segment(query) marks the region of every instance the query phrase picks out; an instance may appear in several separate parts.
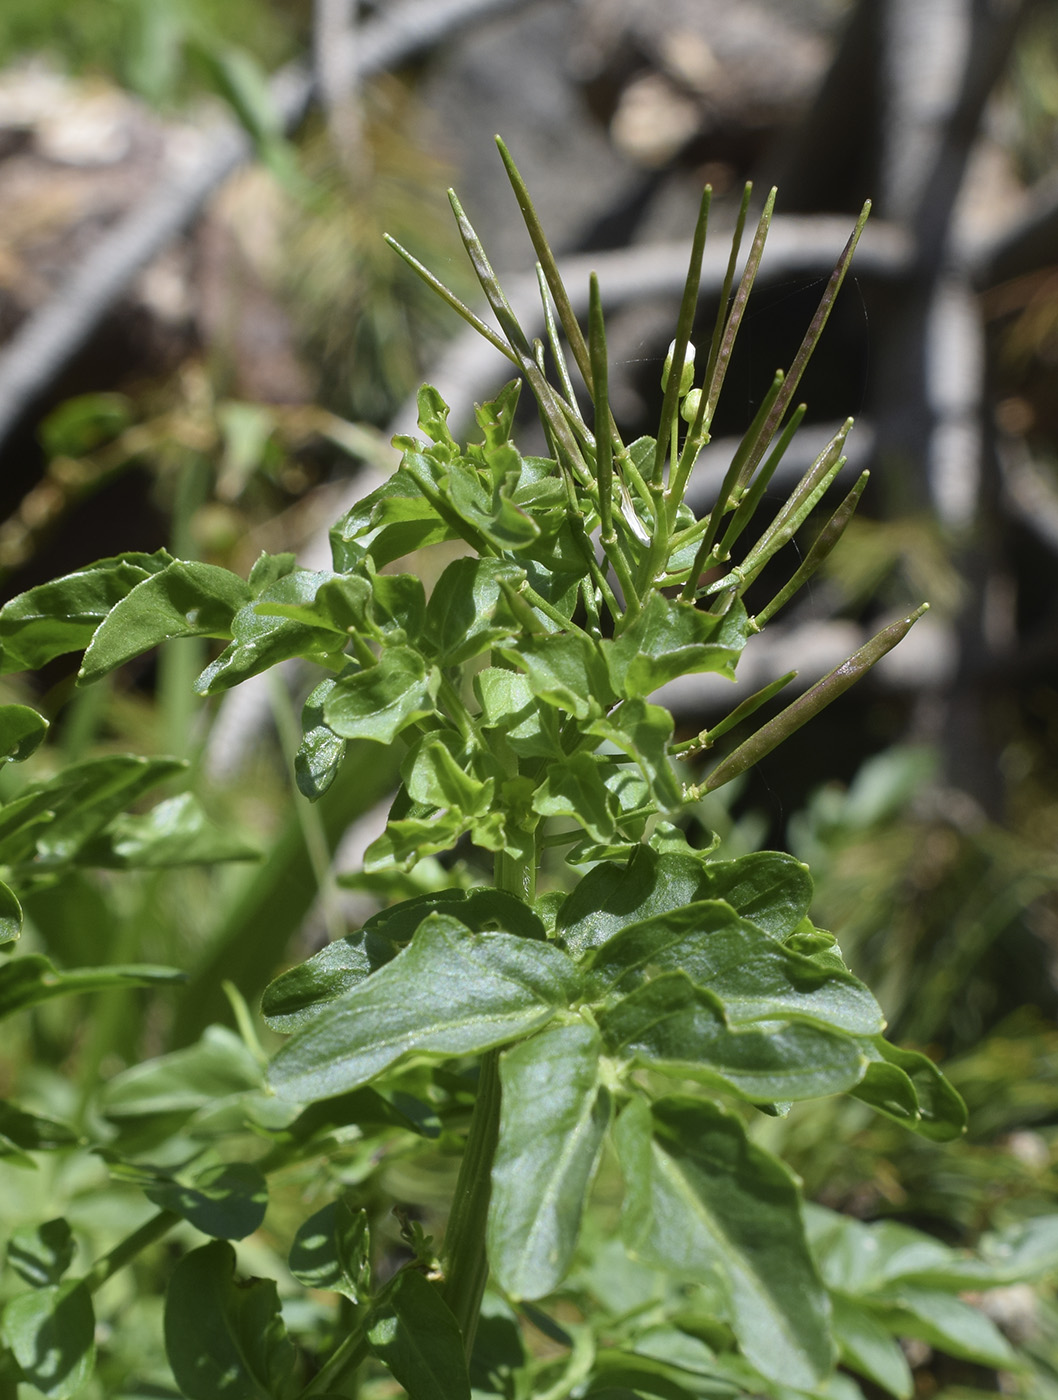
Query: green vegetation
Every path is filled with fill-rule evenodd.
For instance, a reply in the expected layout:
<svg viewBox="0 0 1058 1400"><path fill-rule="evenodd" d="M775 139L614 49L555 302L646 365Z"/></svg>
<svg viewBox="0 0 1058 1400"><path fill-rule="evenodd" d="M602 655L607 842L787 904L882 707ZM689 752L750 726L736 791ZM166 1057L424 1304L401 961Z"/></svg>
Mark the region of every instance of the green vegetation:
<svg viewBox="0 0 1058 1400"><path fill-rule="evenodd" d="M10 1225L1 1319L0 1396L186 1396L190 1400L355 1396L474 1397L911 1397L914 1344L937 1349L980 1385L999 1370L1011 1394L1054 1394L1045 1347L1013 1345L977 1302L1058 1266L1058 1221L1038 1194L1021 1220L958 1219L938 1237L890 1220L867 1224L804 1199L789 1157L822 1200L852 1152L892 1151L920 1164L920 1200L947 1170L969 1178L964 1101L927 1055L885 1039L882 1009L812 917L809 868L783 852L731 853L686 818L834 699L903 637L922 609L889 626L834 672L747 735L744 726L780 689L773 683L702 734L680 741L654 691L679 675L733 672L754 634L823 564L860 499L862 477L780 583L757 596L841 469L847 422L763 525L756 509L802 418L795 391L843 281L864 219L856 227L791 366L777 374L702 520L683 503L689 474L708 433L766 238L774 196L764 204L740 281L733 276L751 194L746 191L715 331L698 357L689 343L711 195L704 194L655 437L625 443L609 412L605 331L597 285L583 332L515 166L500 147L541 266L547 345L525 335L455 197L457 227L502 333L491 330L401 248L404 258L511 361L520 376L476 412L481 441L457 443L437 392L419 392L419 437L399 439L400 467L332 527L332 568L307 571L288 553L262 553L248 576L162 550L107 559L18 595L0 611L0 666L15 674L82 652L77 696L53 746L44 716L21 702L0 706L3 755L0 1006L22 1073L0 1108L4 1212ZM208 792L182 758L124 755L102 724L108 679L159 647L165 734L179 752L199 752L181 685L212 698L295 659L309 673L299 730L280 682L270 692L298 791L289 801L266 760L258 793L292 815L258 836L266 854L240 834L255 794ZM326 865L344 829L400 778L388 818L350 883L383 896L380 910L349 932ZM331 941L268 984L302 919L319 884ZM1054 1055L1044 1033L1029 1027L956 1066L972 1099L985 1055ZM513 442L521 383L534 396L549 455L523 455Z"/></svg>

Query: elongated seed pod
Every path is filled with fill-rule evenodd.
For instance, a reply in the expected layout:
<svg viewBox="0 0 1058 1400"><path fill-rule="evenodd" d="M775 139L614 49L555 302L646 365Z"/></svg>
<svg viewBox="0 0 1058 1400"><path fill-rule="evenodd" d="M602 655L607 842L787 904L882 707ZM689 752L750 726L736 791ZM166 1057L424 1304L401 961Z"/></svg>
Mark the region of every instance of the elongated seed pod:
<svg viewBox="0 0 1058 1400"><path fill-rule="evenodd" d="M700 788L701 793L714 790L747 770L849 688L898 643L929 607L925 602L909 616L887 626L739 746L710 773Z"/></svg>

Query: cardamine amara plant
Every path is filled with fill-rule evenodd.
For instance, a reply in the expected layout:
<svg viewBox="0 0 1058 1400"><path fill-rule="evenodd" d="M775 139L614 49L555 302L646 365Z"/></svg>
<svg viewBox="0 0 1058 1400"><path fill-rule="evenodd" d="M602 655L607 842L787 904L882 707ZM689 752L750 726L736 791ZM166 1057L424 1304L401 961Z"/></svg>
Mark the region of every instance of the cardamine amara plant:
<svg viewBox="0 0 1058 1400"><path fill-rule="evenodd" d="M365 870L382 882L441 852L484 853L495 876L402 898L271 982L261 1007L267 1026L287 1037L265 1057L247 1007L233 994L240 1034L213 1026L198 1043L116 1073L75 1128L11 1103L0 1104L0 1141L9 1155L101 1153L115 1179L147 1197L133 1230L74 1270L75 1231L65 1217L20 1225L8 1246L1 1324L0 1396L173 1395L212 1400L392 1394L392 1376L414 1400L589 1397L862 1397L856 1375L896 1397L912 1394L900 1337L918 1337L956 1356L1015 1373L1021 1361L993 1324L957 1294L1031 1275L1058 1260L1055 1219L984 1241L975 1257L893 1223L868 1226L802 1203L794 1174L760 1143L757 1129L802 1100L843 1093L935 1140L963 1131L963 1104L928 1057L887 1043L881 1009L810 915L810 872L790 855L692 847L680 824L683 809L747 768L843 690L903 637L921 611L891 626L710 767L713 745L779 691L778 680L695 738L675 742L672 714L651 696L674 677L711 671L733 679L742 649L819 566L853 514L866 473L833 512L785 585L751 613L747 593L818 506L842 466L846 424L762 525L757 510L804 414L793 397L849 266L864 210L789 371L776 375L701 520L684 504L685 489L709 429L763 250L775 193L767 200L737 284L735 276L750 194L743 199L715 327L699 377L690 340L710 199L703 198L655 436L625 443L610 413L600 290L593 279L584 334L520 177L500 148L537 253L547 343L525 335L454 195L457 225L499 327L495 332L399 248L399 252L515 366L519 376L476 412L480 440L465 446L448 431L446 405L430 387L419 392L419 438L399 438L400 467L332 528L333 569L306 571L288 554L261 556L248 577L160 552L114 557L18 596L0 611L3 671L23 671L82 648L81 686L174 637L214 637L224 643L196 684L209 697L294 657L321 673L305 699L296 783L310 802L381 745L401 749L400 788ZM53 886L75 867L152 867L246 856L186 794L131 813L127 808L180 768L173 760L106 755L26 786L0 810L1 932L11 948L22 919L17 895ZM123 1323L94 1296L171 1231L181 1251L168 1283L163 1332L173 1382L94 1381ZM387 1167L439 1156L460 1162L440 1247L405 1212L403 1264L377 1248ZM234 1246L262 1229L270 1184L322 1180L325 1202L294 1231L281 1284L237 1278ZM57 968L33 953L0 965L0 1016L67 993L174 978L164 967ZM17 762L41 743L47 723L27 706L0 707L0 749ZM521 385L534 395L550 455L524 456L511 440ZM429 594L406 556L451 540L462 545ZM566 861L566 890L536 891L543 858ZM292 1307L294 1279L310 1290Z"/></svg>

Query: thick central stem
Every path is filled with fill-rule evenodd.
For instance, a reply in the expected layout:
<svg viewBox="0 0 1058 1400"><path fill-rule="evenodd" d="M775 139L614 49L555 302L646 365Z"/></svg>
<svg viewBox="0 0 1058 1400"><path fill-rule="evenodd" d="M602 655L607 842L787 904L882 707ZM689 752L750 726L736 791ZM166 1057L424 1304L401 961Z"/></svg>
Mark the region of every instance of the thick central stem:
<svg viewBox="0 0 1058 1400"><path fill-rule="evenodd" d="M499 1132L501 1095L499 1071L499 1050L488 1051L482 1056L477 1096L450 1213L441 1260L444 1277L443 1292L463 1335L467 1357L472 1351L483 1294L487 1280L486 1229L491 1186L491 1173ZM495 861L495 887L529 903L535 895L535 843L531 840L527 843L532 854L528 858L501 851Z"/></svg>

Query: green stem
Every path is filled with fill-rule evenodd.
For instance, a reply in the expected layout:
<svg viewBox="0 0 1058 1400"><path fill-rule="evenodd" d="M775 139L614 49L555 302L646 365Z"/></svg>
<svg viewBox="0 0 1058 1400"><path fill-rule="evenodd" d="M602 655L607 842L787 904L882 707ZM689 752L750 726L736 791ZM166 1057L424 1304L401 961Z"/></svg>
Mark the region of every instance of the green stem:
<svg viewBox="0 0 1058 1400"><path fill-rule="evenodd" d="M488 1274L486 1247L486 1226L491 1187L491 1170L498 1139L500 1106L499 1050L491 1050L482 1055L477 1096L445 1236L445 1245L441 1260L444 1273L443 1294L463 1334L467 1357L472 1352L480 1309Z"/></svg>
<svg viewBox="0 0 1058 1400"><path fill-rule="evenodd" d="M161 1238L180 1222L182 1217L173 1211L161 1210L116 1245L106 1254L100 1257L84 1277L83 1282L90 1292L94 1292L114 1274L129 1263L147 1247Z"/></svg>
<svg viewBox="0 0 1058 1400"><path fill-rule="evenodd" d="M444 1296L460 1327L468 1358L472 1352L481 1303L488 1276L486 1229L491 1186L491 1170L499 1134L500 1104L499 1050L489 1051L482 1056L477 1096L450 1213L441 1260ZM528 860L507 852L498 852L495 865L495 887L528 902L535 896L535 846Z"/></svg>
<svg viewBox="0 0 1058 1400"><path fill-rule="evenodd" d="M334 1387L359 1366L366 1356L368 1348L363 1332L368 1310L361 1308L355 1327L343 1339L310 1383L300 1392L298 1400L305 1400L309 1397L333 1392Z"/></svg>

